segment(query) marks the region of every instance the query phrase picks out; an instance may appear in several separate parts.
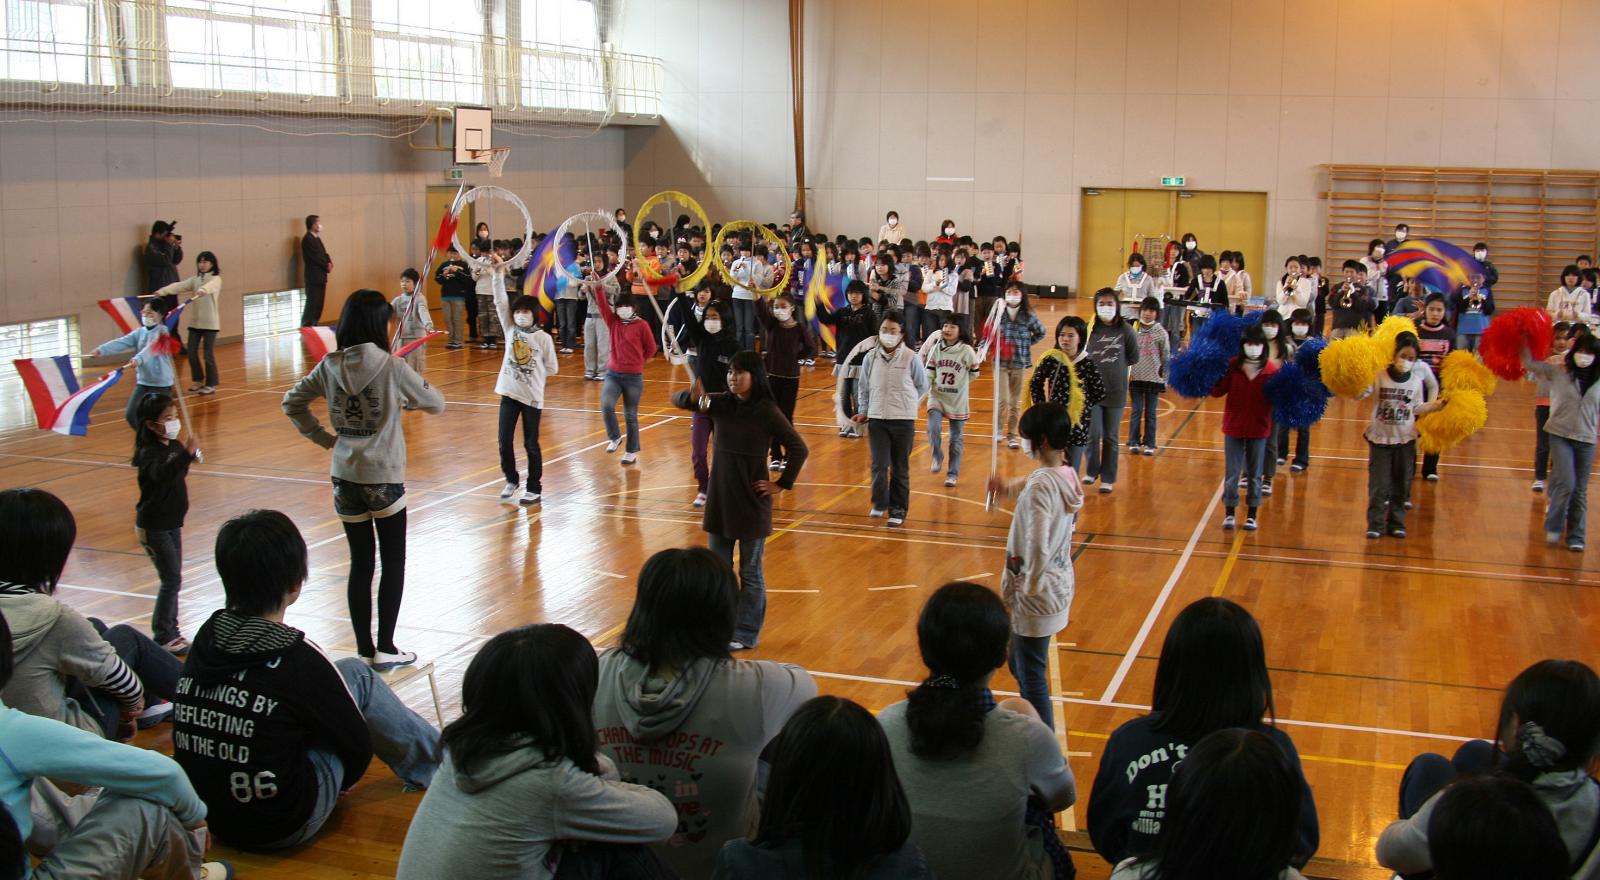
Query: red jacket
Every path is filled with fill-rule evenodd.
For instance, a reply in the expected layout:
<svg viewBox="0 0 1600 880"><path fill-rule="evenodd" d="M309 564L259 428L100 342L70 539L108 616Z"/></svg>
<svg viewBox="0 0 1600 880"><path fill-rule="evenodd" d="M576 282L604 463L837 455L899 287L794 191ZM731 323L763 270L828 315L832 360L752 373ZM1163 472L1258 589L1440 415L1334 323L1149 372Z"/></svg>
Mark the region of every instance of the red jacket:
<svg viewBox="0 0 1600 880"><path fill-rule="evenodd" d="M610 352L606 367L609 371L626 374L642 374L646 363L656 354L658 347L650 324L639 317L627 323L617 317L607 297L602 294L594 294L600 314L610 332Z"/></svg>
<svg viewBox="0 0 1600 880"><path fill-rule="evenodd" d="M1268 437L1271 431L1271 406L1264 392L1265 383L1278 369L1277 365L1266 361L1261 371L1252 379L1247 376L1239 364L1242 359L1235 357L1225 375L1212 390L1211 397L1226 397L1222 429L1226 436L1249 439Z"/></svg>

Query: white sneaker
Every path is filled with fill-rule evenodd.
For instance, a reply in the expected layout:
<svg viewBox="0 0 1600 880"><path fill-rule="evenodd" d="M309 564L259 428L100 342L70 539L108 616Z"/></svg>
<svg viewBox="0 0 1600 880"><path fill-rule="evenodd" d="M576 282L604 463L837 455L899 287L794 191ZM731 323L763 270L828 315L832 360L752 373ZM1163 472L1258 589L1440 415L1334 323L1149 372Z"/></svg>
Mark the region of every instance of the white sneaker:
<svg viewBox="0 0 1600 880"><path fill-rule="evenodd" d="M1222 529L1229 530L1235 528L1236 519L1234 515L1228 514L1222 519Z"/></svg>
<svg viewBox="0 0 1600 880"><path fill-rule="evenodd" d="M887 525L891 527L901 527L904 523L904 516L890 516L887 521Z"/></svg>
<svg viewBox="0 0 1600 880"><path fill-rule="evenodd" d="M199 391L204 386L203 383L197 382L187 386L186 391L192 393Z"/></svg>
<svg viewBox="0 0 1600 880"><path fill-rule="evenodd" d="M624 465L633 465L638 459L638 452L628 452L623 455L620 462Z"/></svg>
<svg viewBox="0 0 1600 880"><path fill-rule="evenodd" d="M201 866L198 880L234 880L235 870L231 863L222 860L205 861Z"/></svg>
<svg viewBox="0 0 1600 880"><path fill-rule="evenodd" d="M213 386L204 386L198 389L196 393L201 396L214 394L217 389Z"/></svg>
<svg viewBox="0 0 1600 880"><path fill-rule="evenodd" d="M1098 491L1103 494L1108 494L1114 491L1114 483L1102 483L1099 487Z"/></svg>
<svg viewBox="0 0 1600 880"><path fill-rule="evenodd" d="M944 487L955 487L957 484L957 478L954 476L948 476L944 482Z"/></svg>
<svg viewBox="0 0 1600 880"><path fill-rule="evenodd" d="M377 651L374 657L369 659L369 665L376 672L386 672L398 667L414 664L418 658L414 652L404 651L393 654Z"/></svg>
<svg viewBox="0 0 1600 880"><path fill-rule="evenodd" d="M1544 492L1545 488L1545 480L1534 480L1531 487L1533 492L1538 493Z"/></svg>
<svg viewBox="0 0 1600 880"><path fill-rule="evenodd" d="M730 652L738 652L752 649L751 646L745 644L739 641L735 640L728 643L728 648Z"/></svg>
<svg viewBox="0 0 1600 880"><path fill-rule="evenodd" d="M692 505L697 508L703 508L706 503L706 493L697 493Z"/></svg>
<svg viewBox="0 0 1600 880"><path fill-rule="evenodd" d="M146 705L137 718L137 727L142 730L158 725L172 714L174 707L170 701L163 700Z"/></svg>
<svg viewBox="0 0 1600 880"><path fill-rule="evenodd" d="M930 472L935 473L939 472L942 468L943 464L939 459L934 459L931 464Z"/></svg>
<svg viewBox="0 0 1600 880"><path fill-rule="evenodd" d="M885 516L886 512L885 510L874 507L869 512L869 517L874 518L881 518Z"/></svg>
<svg viewBox="0 0 1600 880"><path fill-rule="evenodd" d="M541 494L528 490L524 490L518 499L518 503L523 506L529 506L541 503L542 499Z"/></svg>
<svg viewBox="0 0 1600 880"><path fill-rule="evenodd" d="M508 482L503 488L499 496L501 500L507 500L513 497L518 492L518 486L514 483Z"/></svg>
<svg viewBox="0 0 1600 880"><path fill-rule="evenodd" d="M615 452L622 444L621 438L609 441L604 451L608 454Z"/></svg>

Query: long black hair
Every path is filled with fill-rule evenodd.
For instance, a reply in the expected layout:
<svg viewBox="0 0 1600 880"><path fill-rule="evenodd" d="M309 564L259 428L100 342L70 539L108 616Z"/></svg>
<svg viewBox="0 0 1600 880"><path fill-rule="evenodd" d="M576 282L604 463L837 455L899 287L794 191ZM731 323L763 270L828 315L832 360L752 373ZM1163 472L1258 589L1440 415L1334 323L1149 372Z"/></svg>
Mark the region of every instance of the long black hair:
<svg viewBox="0 0 1600 880"><path fill-rule="evenodd" d="M1431 863L1435 880L1497 880L1514 877L1524 880L1566 880L1570 871L1569 854L1551 811L1528 784L1502 774L1483 774L1464 778L1448 786L1435 805L1426 830Z"/></svg>
<svg viewBox="0 0 1600 880"><path fill-rule="evenodd" d="M76 520L66 505L54 495L44 490L32 488L16 488L0 491L0 580L46 594L54 592L76 538Z"/></svg>
<svg viewBox="0 0 1600 880"><path fill-rule="evenodd" d="M1575 334L1566 354L1566 367L1570 375L1577 380L1581 394L1585 394L1600 376L1600 357L1586 368L1577 367L1574 356L1580 349L1585 353L1592 355L1600 354L1600 339L1587 332Z"/></svg>
<svg viewBox="0 0 1600 880"><path fill-rule="evenodd" d="M635 660L651 666L670 665L680 668L702 658L725 660L732 658L727 647L733 638L738 587L731 565L705 547L667 549L657 552L646 561L638 577L636 599L621 637L621 649Z"/></svg>
<svg viewBox="0 0 1600 880"><path fill-rule="evenodd" d="M158 421L167 408L173 404L173 397L159 392L145 395L136 408L136 426L135 444L131 464L137 468L147 461L152 452L159 453L165 450L164 436L158 436L149 428L150 423Z"/></svg>
<svg viewBox="0 0 1600 880"><path fill-rule="evenodd" d="M880 860L904 847L912 826L909 804L896 774L887 737L873 715L855 702L835 696L820 696L807 701L791 716L772 746L771 767L758 827L752 841L755 845L773 847L799 838L808 875L815 878L865 878Z"/></svg>
<svg viewBox="0 0 1600 880"><path fill-rule="evenodd" d="M752 404L764 400L775 400L761 354L753 351L742 351L737 353L729 360L728 372L745 372L751 375L752 382L749 397L745 403Z"/></svg>
<svg viewBox="0 0 1600 880"><path fill-rule="evenodd" d="M469 775L482 761L522 746L524 737L552 758L565 757L582 769L598 776L596 731L591 716L598 680L598 661L592 645L583 635L562 624L526 625L500 633L486 643L468 665L463 681L462 716L444 728L442 738L457 772Z"/></svg>
<svg viewBox="0 0 1600 880"><path fill-rule="evenodd" d="M389 351L389 322L393 311L388 301L381 292L370 289L361 289L352 293L343 306L336 330L336 341L340 349L348 349L364 343L370 343L385 351Z"/></svg>
<svg viewBox="0 0 1600 880"><path fill-rule="evenodd" d="M1061 331L1067 327L1073 328L1078 336L1078 354L1083 353L1087 348L1089 331L1087 323L1080 317L1075 315L1067 315L1059 320L1056 326L1052 340L1053 345L1058 348Z"/></svg>
<svg viewBox="0 0 1600 880"><path fill-rule="evenodd" d="M1121 328L1125 323L1120 311L1118 296L1114 288L1104 287L1096 291L1093 302L1095 311L1092 324L1093 329L1103 326L1117 328ZM1113 304L1114 315L1112 321L1103 321L1098 314L1099 302L1105 298L1109 298Z"/></svg>
<svg viewBox="0 0 1600 880"><path fill-rule="evenodd" d="M1600 679L1590 667L1580 661L1548 659L1534 664L1510 681L1503 699L1496 732L1497 742L1508 758L1503 768L1511 775L1528 783L1542 773L1591 767L1600 744Z"/></svg>
<svg viewBox="0 0 1600 880"><path fill-rule="evenodd" d="M993 591L971 582L954 582L943 585L926 603L918 619L917 631L920 654L931 675L909 693L906 717L911 736L911 751L921 758L950 759L973 750L982 742L986 711L982 698L990 674L1006 662L1010 627L1004 604Z"/></svg>
<svg viewBox="0 0 1600 880"><path fill-rule="evenodd" d="M1268 348L1275 351L1277 358L1281 361L1290 359L1292 355L1291 350L1290 332L1286 328L1286 324L1281 313L1275 309L1268 309L1263 312L1258 324L1262 329L1262 336L1266 341ZM1265 329L1269 325L1277 327L1277 334L1271 338L1266 338Z"/></svg>
<svg viewBox="0 0 1600 880"><path fill-rule="evenodd" d="M1191 744L1213 731L1229 727L1256 728L1275 711L1260 627L1247 610L1226 598L1208 597L1193 602L1179 613L1166 634L1156 672L1152 709L1154 729Z"/></svg>
<svg viewBox="0 0 1600 880"><path fill-rule="evenodd" d="M219 263L214 253L209 251L201 251L196 258L196 265L198 273L198 263L201 261L209 261L213 267L211 274L220 276L221 272Z"/></svg>
<svg viewBox="0 0 1600 880"><path fill-rule="evenodd" d="M1261 731L1229 728L1210 733L1195 744L1177 766L1166 793L1166 809L1147 876L1152 880L1193 880L1197 878L1227 878L1231 880L1276 880L1290 864L1296 845L1303 792L1295 768L1281 747Z"/></svg>

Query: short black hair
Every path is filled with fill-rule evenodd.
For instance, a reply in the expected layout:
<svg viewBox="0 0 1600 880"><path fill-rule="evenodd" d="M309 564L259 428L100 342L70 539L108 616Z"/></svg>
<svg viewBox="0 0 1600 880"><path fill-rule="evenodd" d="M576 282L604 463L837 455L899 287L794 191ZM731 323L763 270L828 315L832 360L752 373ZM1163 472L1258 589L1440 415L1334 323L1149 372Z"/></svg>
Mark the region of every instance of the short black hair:
<svg viewBox="0 0 1600 880"><path fill-rule="evenodd" d="M161 220L157 220L152 224L151 231L151 235L164 235L171 232L174 228L173 224L167 221Z"/></svg>
<svg viewBox="0 0 1600 880"><path fill-rule="evenodd" d="M1407 223L1401 222L1394 225L1395 230L1404 230L1408 232L1410 228Z"/></svg>
<svg viewBox="0 0 1600 880"><path fill-rule="evenodd" d="M369 288L354 291L344 303L335 333L337 345L341 349L348 349L361 344L370 343L387 352L389 348L389 323L394 309L381 292Z"/></svg>
<svg viewBox="0 0 1600 880"><path fill-rule="evenodd" d="M1178 614L1168 630L1157 665L1152 706L1155 730L1191 743L1216 730L1233 727L1254 728L1274 712L1271 682L1266 666L1264 645L1259 625L1246 609L1226 598L1206 597L1191 603Z"/></svg>
<svg viewBox="0 0 1600 880"><path fill-rule="evenodd" d="M1018 429L1021 435L1037 450L1047 443L1053 449L1064 451L1070 447L1073 424L1066 408L1058 404L1046 402L1032 405L1022 415Z"/></svg>
<svg viewBox="0 0 1600 880"><path fill-rule="evenodd" d="M1563 880L1569 875L1568 853L1552 812L1528 784L1506 775L1490 773L1464 778L1447 787L1437 801L1425 832L1435 880L1499 880L1513 876L1522 880Z"/></svg>
<svg viewBox="0 0 1600 880"><path fill-rule="evenodd" d="M650 666L670 664L680 669L699 659L730 660L728 646L733 638L738 587L731 565L706 547L669 548L656 553L647 560L638 576L636 597L621 637L622 650L637 661Z"/></svg>
<svg viewBox="0 0 1600 880"><path fill-rule="evenodd" d="M1159 314L1163 308L1160 300L1153 296L1147 296L1140 302L1139 309L1141 312L1146 311L1154 311Z"/></svg>
<svg viewBox="0 0 1600 880"><path fill-rule="evenodd" d="M24 487L0 491L0 579L46 594L53 593L76 538L76 523L70 509L56 496L42 489Z"/></svg>
<svg viewBox="0 0 1600 880"><path fill-rule="evenodd" d="M1424 307L1436 303L1445 304L1446 300L1443 294L1438 292L1429 292L1424 299Z"/></svg>
<svg viewBox="0 0 1600 880"><path fill-rule="evenodd" d="M252 510L226 521L217 534L214 549L215 564L223 584L227 608L244 615L261 616L282 607L286 598L304 583L308 570L307 548L301 533L288 516L277 510Z"/></svg>
<svg viewBox="0 0 1600 880"><path fill-rule="evenodd" d="M1366 251L1370 254L1374 248L1381 247L1386 247L1386 242L1380 238L1375 238L1370 240Z"/></svg>
<svg viewBox="0 0 1600 880"><path fill-rule="evenodd" d="M527 294L522 294L511 302L509 312L514 313L520 311L529 311L537 314L539 310L540 306L538 299L531 295Z"/></svg>
<svg viewBox="0 0 1600 880"><path fill-rule="evenodd" d="M415 268L408 267L401 272L401 277L416 283L420 283L420 275Z"/></svg>
<svg viewBox="0 0 1600 880"><path fill-rule="evenodd" d="M861 295L864 300L868 293L868 287L862 280L852 280L846 287L845 291L847 295L853 293Z"/></svg>
<svg viewBox="0 0 1600 880"><path fill-rule="evenodd" d="M1129 257L1127 262L1130 267L1136 264L1142 267L1146 265L1146 261L1142 254L1138 252L1134 252Z"/></svg>
<svg viewBox="0 0 1600 880"><path fill-rule="evenodd" d="M1562 269L1560 276L1561 281L1564 283L1567 276L1571 275L1581 279L1582 275L1582 270L1574 263L1568 265Z"/></svg>
<svg viewBox="0 0 1600 880"><path fill-rule="evenodd" d="M1298 308L1293 311L1289 318L1290 323L1304 323L1308 325L1312 324L1315 319L1311 310L1303 308Z"/></svg>
<svg viewBox="0 0 1600 880"><path fill-rule="evenodd" d="M320 218L320 215L312 214L307 214L304 221L306 230L309 232Z"/></svg>
<svg viewBox="0 0 1600 880"><path fill-rule="evenodd" d="M885 322L893 322L903 330L906 327L904 314L901 311L892 309L887 311L879 318L879 327Z"/></svg>
<svg viewBox="0 0 1600 880"><path fill-rule="evenodd" d="M1217 258L1210 254L1204 254L1199 261L1199 268L1202 270L1209 269L1215 271L1217 268Z"/></svg>
<svg viewBox="0 0 1600 880"><path fill-rule="evenodd" d="M170 301L164 297L157 297L145 299L141 303L142 307L149 308L161 315L165 316L169 314L172 307Z"/></svg>
<svg viewBox="0 0 1600 880"><path fill-rule="evenodd" d="M209 261L212 265L212 274L221 275L220 263L214 253L210 251L201 251L196 258L197 270L199 261Z"/></svg>
<svg viewBox="0 0 1600 880"><path fill-rule="evenodd" d="M1483 250L1487 251L1489 247L1487 243L1480 241L1473 244L1473 250Z"/></svg>
<svg viewBox="0 0 1600 880"><path fill-rule="evenodd" d="M1356 271L1366 275L1366 265L1359 260L1351 259L1346 259L1342 265L1342 269Z"/></svg>

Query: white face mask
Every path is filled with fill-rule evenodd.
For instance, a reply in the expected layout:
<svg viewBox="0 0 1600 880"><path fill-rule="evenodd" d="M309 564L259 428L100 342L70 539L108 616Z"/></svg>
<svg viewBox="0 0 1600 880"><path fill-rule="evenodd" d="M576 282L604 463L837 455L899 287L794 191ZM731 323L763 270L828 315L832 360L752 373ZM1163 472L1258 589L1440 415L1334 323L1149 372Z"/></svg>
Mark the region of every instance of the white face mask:
<svg viewBox="0 0 1600 880"><path fill-rule="evenodd" d="M723 325L720 320L708 320L704 322L704 329L709 333L714 335L721 332Z"/></svg>
<svg viewBox="0 0 1600 880"><path fill-rule="evenodd" d="M1396 240L1402 242L1406 240L1408 233L1402 230L1400 231L1396 231L1395 236Z"/></svg>
<svg viewBox="0 0 1600 880"><path fill-rule="evenodd" d="M1595 355L1587 353L1574 353L1573 358L1574 365L1581 369L1585 369L1591 366L1595 360Z"/></svg>
<svg viewBox="0 0 1600 880"><path fill-rule="evenodd" d="M1247 344L1242 347L1246 358L1250 360L1256 360L1260 358L1264 350L1264 346L1260 344Z"/></svg>
<svg viewBox="0 0 1600 880"><path fill-rule="evenodd" d="M1396 372L1403 374L1409 373L1412 369L1415 362L1414 359L1403 358L1396 360L1393 366Z"/></svg>
<svg viewBox="0 0 1600 880"><path fill-rule="evenodd" d="M635 314L635 309L631 306L620 306L616 308L616 314L619 319L625 321L629 321L633 319Z"/></svg>
<svg viewBox="0 0 1600 880"><path fill-rule="evenodd" d="M1487 251L1480 250L1474 252L1474 258L1480 261L1482 261L1486 259L1488 255Z"/></svg>
<svg viewBox="0 0 1600 880"><path fill-rule="evenodd" d="M1097 306L1096 312L1101 321L1111 322L1116 316L1116 308L1113 306Z"/></svg>
<svg viewBox="0 0 1600 880"><path fill-rule="evenodd" d="M530 328L534 323L532 314L525 312L519 312L514 314L513 319L515 324L520 328Z"/></svg>
<svg viewBox="0 0 1600 880"><path fill-rule="evenodd" d="M1133 277L1139 277L1143 271L1143 266L1134 265L1129 267L1128 274Z"/></svg>
<svg viewBox="0 0 1600 880"><path fill-rule="evenodd" d="M1197 241L1185 241L1184 246L1186 250L1192 250L1196 249L1197 245Z"/></svg>
<svg viewBox="0 0 1600 880"><path fill-rule="evenodd" d="M1309 326L1304 324L1295 324L1293 327L1293 332L1296 337L1305 337L1309 332Z"/></svg>
<svg viewBox="0 0 1600 880"><path fill-rule="evenodd" d="M1372 253L1374 259L1382 259L1385 254L1385 248L1381 247L1374 248Z"/></svg>
<svg viewBox="0 0 1600 880"><path fill-rule="evenodd" d="M159 320L156 316L148 315L142 315L141 319L143 326L148 328L156 326L159 322Z"/></svg>
<svg viewBox="0 0 1600 880"><path fill-rule="evenodd" d="M887 220L887 224L891 227L896 227L899 221L897 217L889 217Z"/></svg>
<svg viewBox="0 0 1600 880"><path fill-rule="evenodd" d="M946 236L952 235L955 230L953 226L944 227L943 231Z"/></svg>
<svg viewBox="0 0 1600 880"><path fill-rule="evenodd" d="M180 433L181 427L181 421L177 419L171 419L163 422L163 434L166 439L177 439Z"/></svg>
<svg viewBox="0 0 1600 880"><path fill-rule="evenodd" d="M1022 299L1021 295L1006 295L1005 300L1008 307L1015 308L1020 306Z"/></svg>
<svg viewBox="0 0 1600 880"><path fill-rule="evenodd" d="M1273 340L1279 335L1279 327L1271 325L1265 325L1262 329L1268 340Z"/></svg>
<svg viewBox="0 0 1600 880"><path fill-rule="evenodd" d="M899 345L902 337L901 333L889 332L886 331L879 334L880 345L885 349L892 349Z"/></svg>
<svg viewBox="0 0 1600 880"><path fill-rule="evenodd" d="M792 314L791 310L786 308L776 308L772 310L772 312L775 319L781 322L789 320Z"/></svg>

